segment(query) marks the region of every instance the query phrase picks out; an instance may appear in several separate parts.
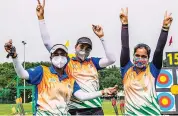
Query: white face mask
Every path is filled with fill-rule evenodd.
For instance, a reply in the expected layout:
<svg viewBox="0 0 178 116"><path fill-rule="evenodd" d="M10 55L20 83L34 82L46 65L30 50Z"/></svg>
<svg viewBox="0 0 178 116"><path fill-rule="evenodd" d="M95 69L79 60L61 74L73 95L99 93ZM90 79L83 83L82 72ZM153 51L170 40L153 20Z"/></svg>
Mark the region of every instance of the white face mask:
<svg viewBox="0 0 178 116"><path fill-rule="evenodd" d="M63 56L54 56L52 59L52 63L55 67L59 68L63 68L64 66L67 62L67 58Z"/></svg>
<svg viewBox="0 0 178 116"><path fill-rule="evenodd" d="M89 55L89 53L87 53L84 51L76 51L76 53L77 57L79 57L83 62Z"/></svg>

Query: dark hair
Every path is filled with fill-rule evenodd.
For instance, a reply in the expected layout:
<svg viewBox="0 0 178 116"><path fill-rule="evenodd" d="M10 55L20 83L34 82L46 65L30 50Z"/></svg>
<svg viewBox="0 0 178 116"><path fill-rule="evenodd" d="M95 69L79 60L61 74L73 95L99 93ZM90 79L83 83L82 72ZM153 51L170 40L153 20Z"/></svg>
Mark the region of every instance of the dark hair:
<svg viewBox="0 0 178 116"><path fill-rule="evenodd" d="M137 44L134 48L134 55L135 53L137 50L137 49L141 48L145 48L147 52L148 58L150 57L151 50L149 46L145 44L141 43L139 44Z"/></svg>

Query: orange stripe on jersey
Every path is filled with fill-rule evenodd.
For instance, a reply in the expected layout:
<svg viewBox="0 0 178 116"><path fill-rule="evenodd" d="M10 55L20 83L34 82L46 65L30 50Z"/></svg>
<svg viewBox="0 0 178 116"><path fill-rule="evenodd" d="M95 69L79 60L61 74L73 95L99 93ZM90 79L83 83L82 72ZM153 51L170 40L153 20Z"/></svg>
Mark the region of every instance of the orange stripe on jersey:
<svg viewBox="0 0 178 116"><path fill-rule="evenodd" d="M41 110L49 111L54 113L58 113L56 112L58 108L63 107L64 109L67 108L67 101L68 103L72 95L75 79L71 77L68 77L60 81L58 75L56 74L51 73L51 72L49 68L50 67L42 66L43 70L43 76L40 84L38 86L37 84L38 92L38 100L37 102L40 107L37 107Z"/></svg>
<svg viewBox="0 0 178 116"><path fill-rule="evenodd" d="M67 74L73 77L77 80L79 79L86 80L90 79L95 80L99 79L98 78L98 74L97 70L92 61L92 60L82 62L82 64L78 61L70 59L70 60L67 66L66 65L66 70Z"/></svg>

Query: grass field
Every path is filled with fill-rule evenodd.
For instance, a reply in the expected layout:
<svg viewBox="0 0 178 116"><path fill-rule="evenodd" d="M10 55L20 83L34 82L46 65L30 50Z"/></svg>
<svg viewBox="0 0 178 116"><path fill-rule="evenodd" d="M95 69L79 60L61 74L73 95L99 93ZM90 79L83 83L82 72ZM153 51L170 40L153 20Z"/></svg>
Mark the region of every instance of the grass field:
<svg viewBox="0 0 178 116"><path fill-rule="evenodd" d="M11 110L13 105L14 106L16 105L14 104L0 104L0 115L11 115L12 114L12 110ZM114 110L110 101L104 101L103 104L104 114L107 115L115 115L115 114ZM30 103L26 103L28 104L23 104L25 111L27 115L31 115L32 113L32 107ZM118 106L119 115L120 113L119 107Z"/></svg>

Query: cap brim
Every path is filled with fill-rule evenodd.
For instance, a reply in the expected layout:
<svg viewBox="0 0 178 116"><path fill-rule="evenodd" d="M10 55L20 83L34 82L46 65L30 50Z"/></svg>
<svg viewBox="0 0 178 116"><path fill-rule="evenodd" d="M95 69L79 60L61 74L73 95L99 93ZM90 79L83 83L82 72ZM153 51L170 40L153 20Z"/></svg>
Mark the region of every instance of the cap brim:
<svg viewBox="0 0 178 116"><path fill-rule="evenodd" d="M62 45L58 44L60 45L55 45L51 48L50 53L54 53L57 49L61 49L65 51L67 54L68 52L67 46L66 48L65 46L61 44Z"/></svg>
<svg viewBox="0 0 178 116"><path fill-rule="evenodd" d="M80 44L87 44L91 46L92 46L90 43L86 42L77 42Z"/></svg>

